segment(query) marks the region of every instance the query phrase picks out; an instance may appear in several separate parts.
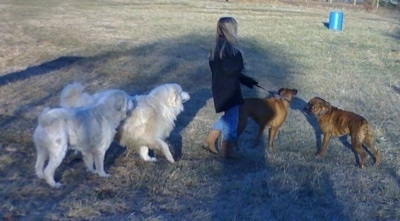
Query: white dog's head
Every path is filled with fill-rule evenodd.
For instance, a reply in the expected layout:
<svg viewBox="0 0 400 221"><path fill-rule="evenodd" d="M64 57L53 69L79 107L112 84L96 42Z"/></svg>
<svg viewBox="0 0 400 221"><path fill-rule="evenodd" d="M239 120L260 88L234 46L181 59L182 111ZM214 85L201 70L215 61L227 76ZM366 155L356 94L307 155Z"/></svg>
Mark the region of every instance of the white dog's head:
<svg viewBox="0 0 400 221"><path fill-rule="evenodd" d="M151 96L156 97L162 102L169 106L174 107L179 107L179 109L183 110L183 103L189 100L190 96L187 92L183 91L180 85L175 83L170 83L168 84L164 84L153 89L149 94Z"/></svg>
<svg viewBox="0 0 400 221"><path fill-rule="evenodd" d="M129 112L133 109L134 105L132 101L127 94L123 91L115 89L110 89L101 93L101 96L99 96L97 104L103 104L108 111L109 109L109 113L115 117L119 120L121 120L127 117L128 112Z"/></svg>

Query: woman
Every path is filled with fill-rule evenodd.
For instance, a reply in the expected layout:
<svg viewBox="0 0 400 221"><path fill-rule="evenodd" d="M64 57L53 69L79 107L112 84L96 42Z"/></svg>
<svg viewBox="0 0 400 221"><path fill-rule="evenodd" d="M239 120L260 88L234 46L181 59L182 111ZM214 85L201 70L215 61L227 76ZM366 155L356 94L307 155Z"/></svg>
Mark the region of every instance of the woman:
<svg viewBox="0 0 400 221"><path fill-rule="evenodd" d="M258 84L255 80L243 74L244 68L244 64L241 52L238 48L237 33L237 23L235 19L231 17L223 17L218 20L217 26L216 43L210 54L209 60L209 64L212 74L212 92L216 114L222 112L223 114L214 124L211 131L207 137L203 147L213 153L219 153L214 143L222 133L222 145L220 149L221 154L224 158L233 157L232 148L237 139L237 130L239 111L239 105L243 104L243 98L241 90L240 82L250 88Z"/></svg>

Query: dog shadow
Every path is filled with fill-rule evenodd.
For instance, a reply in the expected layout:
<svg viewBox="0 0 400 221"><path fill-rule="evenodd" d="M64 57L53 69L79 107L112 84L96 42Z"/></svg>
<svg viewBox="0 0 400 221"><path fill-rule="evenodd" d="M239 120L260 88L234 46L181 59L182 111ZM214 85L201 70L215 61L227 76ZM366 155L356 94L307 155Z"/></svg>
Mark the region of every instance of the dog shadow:
<svg viewBox="0 0 400 221"><path fill-rule="evenodd" d="M394 178L397 182L398 187L400 188L400 170L399 172L395 171L398 169L396 167L392 167L388 169L389 174Z"/></svg>
<svg viewBox="0 0 400 221"><path fill-rule="evenodd" d="M318 124L316 117L311 114L308 114L305 110L305 108L307 104L307 102L302 99L298 97L293 97L292 101L291 102L291 109L298 110L303 114L310 125L312 126L315 133L316 142L315 146L317 151L321 148L322 144L322 137L323 135L321 130ZM351 144L348 140L349 135L345 135L339 137L340 142L343 144L345 148L351 150L353 149ZM359 164L360 160L358 154L353 152L357 164ZM373 155L363 144L363 149L372 157L374 156Z"/></svg>
<svg viewBox="0 0 400 221"><path fill-rule="evenodd" d="M393 85L391 86L390 86L396 93L400 94L400 87Z"/></svg>
<svg viewBox="0 0 400 221"><path fill-rule="evenodd" d="M110 146L110 147L107 151L106 156L105 154L104 164L106 168L110 168L111 166L116 164L116 160L122 156L127 150L126 150L127 148L120 145L115 141L113 141Z"/></svg>
<svg viewBox="0 0 400 221"><path fill-rule="evenodd" d="M291 109L300 111L304 116L307 121L312 127L315 133L315 138L316 144L315 142L316 152L321 147L322 139L321 141L322 133L322 132L319 126L316 118L312 114L308 114L305 110L305 108L308 102L307 102L299 97L293 97L292 102L291 100L290 107Z"/></svg>
<svg viewBox="0 0 400 221"><path fill-rule="evenodd" d="M182 156L183 141L182 136L183 131L193 120L196 116L199 110L206 105L207 100L211 97L211 93L209 89L203 88L194 92L188 91L191 98L183 104L185 109L177 118L175 125L176 125L171 133L170 137L167 140L173 144L169 146L173 151L174 159L179 160ZM183 86L183 87L185 91L185 87Z"/></svg>
<svg viewBox="0 0 400 221"><path fill-rule="evenodd" d="M24 70L16 72L10 73L0 77L0 86L3 86L10 83L17 81L23 80L31 77L45 74L62 68L70 65L82 59L82 57L70 56L63 56L51 61L46 62L36 66L29 67Z"/></svg>
<svg viewBox="0 0 400 221"><path fill-rule="evenodd" d="M357 165L360 163L360 159L358 154L353 152L353 149L351 144L348 139L349 139L350 135L346 135L339 137L340 142L348 149L352 151L354 155ZM362 143L362 147L365 152L373 159L374 159L374 154L363 144Z"/></svg>
<svg viewBox="0 0 400 221"><path fill-rule="evenodd" d="M294 97L292 100L291 104L291 108L295 110L299 110L305 117L308 122L312 127L314 131L315 135L315 139L316 143L315 142L316 151L317 151L321 148L322 144L322 137L323 135L318 123L318 122L315 116L306 112L305 109L307 102L302 99L298 97ZM346 149L352 150L352 146L350 142L348 140L348 135L344 135L339 137L340 142L343 144ZM358 154L354 153L355 159L357 164L360 162ZM367 148L363 147L367 152L370 156L374 156L372 154Z"/></svg>
<svg viewBox="0 0 400 221"><path fill-rule="evenodd" d="M113 141L110 146L106 153L104 160L104 167L106 171L113 165L115 165L116 161L126 150L126 148L119 145L117 142ZM79 151L74 150L70 149L67 153L65 158L65 162L62 163L67 167L65 168L73 168L77 166L75 165L80 165L78 166L84 165L83 162L83 157L81 152Z"/></svg>
<svg viewBox="0 0 400 221"><path fill-rule="evenodd" d="M359 155L354 152L351 150L353 149L351 143L348 141L349 135L343 135L345 136L340 136L339 139L342 144L343 144L346 149L350 150L353 152L356 163L357 166L360 162ZM363 149L366 150L369 155L372 156L372 155L368 149L363 146Z"/></svg>

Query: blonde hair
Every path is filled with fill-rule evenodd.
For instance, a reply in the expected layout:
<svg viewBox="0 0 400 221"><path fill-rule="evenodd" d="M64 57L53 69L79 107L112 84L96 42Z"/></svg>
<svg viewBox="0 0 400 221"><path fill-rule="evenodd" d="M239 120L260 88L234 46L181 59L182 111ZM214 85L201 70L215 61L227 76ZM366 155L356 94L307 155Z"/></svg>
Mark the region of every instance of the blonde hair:
<svg viewBox="0 0 400 221"><path fill-rule="evenodd" d="M234 18L230 17L221 17L218 21L217 25L216 42L214 47L211 52L210 56L210 60L215 60L213 59L217 56L221 59L224 57L231 55L235 55L239 50L238 48L237 31L237 26L238 28L237 22Z"/></svg>

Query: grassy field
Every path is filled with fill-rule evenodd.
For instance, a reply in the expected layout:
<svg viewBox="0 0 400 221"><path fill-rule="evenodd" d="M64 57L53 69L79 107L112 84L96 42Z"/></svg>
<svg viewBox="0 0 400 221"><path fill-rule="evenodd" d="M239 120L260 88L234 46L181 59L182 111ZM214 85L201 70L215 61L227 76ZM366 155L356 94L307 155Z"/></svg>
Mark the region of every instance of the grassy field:
<svg viewBox="0 0 400 221"><path fill-rule="evenodd" d="M302 2L219 0L101 0L97 1L1 0L0 6L0 115L0 219L7 220L400 220L400 114L400 19L398 11L379 10L365 11L362 6L338 5L316 2ZM56 172L56 178L65 185L60 189L53 189L34 175L35 150L31 139L38 115L44 107L57 107L61 88L74 81L82 82L90 93L109 88L120 88L133 95L146 93L156 86L168 82L178 82L191 96L168 141L178 162L171 164L160 155L157 163L144 163L135 152L113 144L107 153L104 167L111 177L102 178L86 172L81 157L71 151ZM250 148L256 129L251 121L239 141L240 160L224 160L199 148L211 125L218 115L214 112L210 89L210 74L207 57L214 40L216 22L220 16L233 15L239 22L239 38L246 62L246 73L256 78L263 87L276 92L281 87L297 88L300 94L292 101L289 114L277 137L275 158L269 159L265 153L266 137L256 149ZM355 159L344 138L332 138L325 158L315 158L314 154L320 141L315 119L302 113L302 109L313 96L320 96L335 106L358 113L367 118L374 128L376 144L381 153L383 162L380 166L374 166L370 157L365 169L354 167ZM344 14L343 32L336 32L325 28L330 10L342 10ZM266 97L267 93L263 90L242 88L246 97Z"/></svg>

